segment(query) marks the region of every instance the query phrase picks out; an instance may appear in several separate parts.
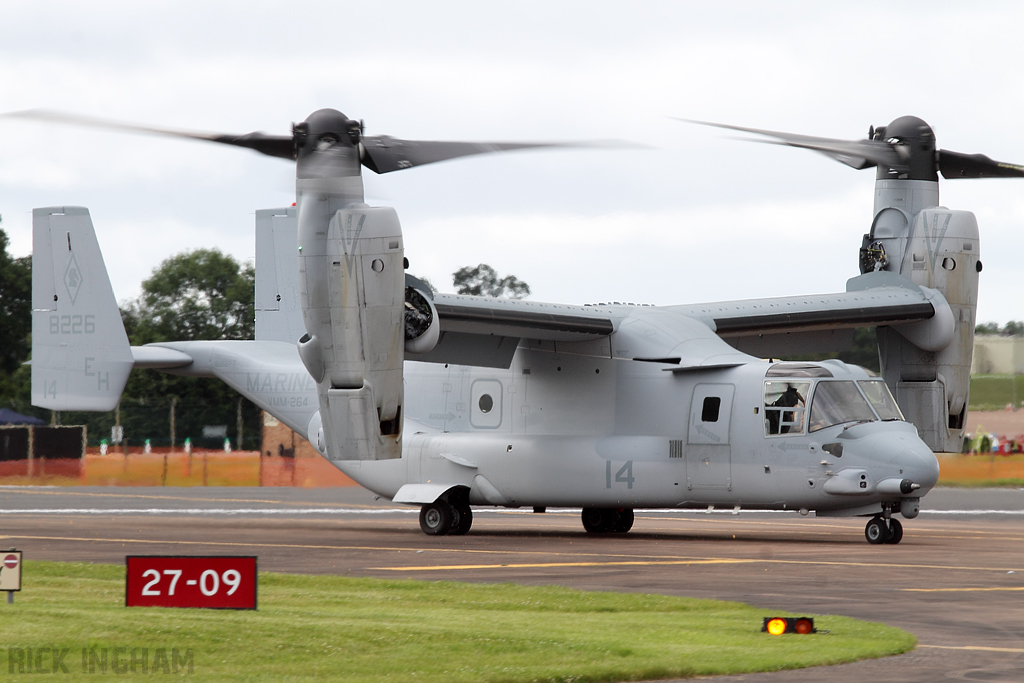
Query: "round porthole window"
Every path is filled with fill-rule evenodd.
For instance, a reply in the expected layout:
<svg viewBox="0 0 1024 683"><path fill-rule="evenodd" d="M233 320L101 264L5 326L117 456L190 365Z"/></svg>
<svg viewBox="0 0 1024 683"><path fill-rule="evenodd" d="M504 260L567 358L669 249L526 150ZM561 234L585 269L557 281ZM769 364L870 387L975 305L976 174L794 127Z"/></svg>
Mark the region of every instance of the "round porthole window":
<svg viewBox="0 0 1024 683"><path fill-rule="evenodd" d="M480 397L478 404L481 412L485 413L489 413L493 409L494 403L493 398L489 394L485 394Z"/></svg>

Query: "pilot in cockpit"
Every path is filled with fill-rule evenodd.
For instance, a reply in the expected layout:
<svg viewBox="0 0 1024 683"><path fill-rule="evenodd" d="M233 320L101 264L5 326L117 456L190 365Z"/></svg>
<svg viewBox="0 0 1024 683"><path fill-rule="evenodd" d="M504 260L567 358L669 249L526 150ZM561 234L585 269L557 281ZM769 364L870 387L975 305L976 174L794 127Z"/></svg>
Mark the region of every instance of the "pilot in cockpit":
<svg viewBox="0 0 1024 683"><path fill-rule="evenodd" d="M795 386L791 384L787 384L787 388L771 406L790 408L805 405L805 401ZM795 422L795 415L794 411L780 411L781 422L778 433L789 433L790 429L790 423Z"/></svg>

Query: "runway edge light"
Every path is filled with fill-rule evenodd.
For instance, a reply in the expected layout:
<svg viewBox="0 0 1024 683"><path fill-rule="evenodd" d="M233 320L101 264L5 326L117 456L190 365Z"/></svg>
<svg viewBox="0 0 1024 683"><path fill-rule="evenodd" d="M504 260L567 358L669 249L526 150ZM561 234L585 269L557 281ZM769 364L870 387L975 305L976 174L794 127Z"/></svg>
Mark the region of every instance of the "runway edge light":
<svg viewBox="0 0 1024 683"><path fill-rule="evenodd" d="M781 635L785 633L808 634L818 632L815 627L813 618L807 617L792 618L788 617L765 617L763 621L761 632L766 632L772 635Z"/></svg>

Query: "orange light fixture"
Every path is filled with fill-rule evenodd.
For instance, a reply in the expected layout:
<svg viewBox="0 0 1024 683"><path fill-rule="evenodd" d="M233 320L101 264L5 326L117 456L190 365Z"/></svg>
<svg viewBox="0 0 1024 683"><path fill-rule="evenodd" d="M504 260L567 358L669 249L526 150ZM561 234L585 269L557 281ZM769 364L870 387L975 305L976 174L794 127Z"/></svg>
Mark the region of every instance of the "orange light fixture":
<svg viewBox="0 0 1024 683"><path fill-rule="evenodd" d="M803 618L801 619L797 619L794 625L795 632L799 634L809 634L814 632L813 622L809 619Z"/></svg>
<svg viewBox="0 0 1024 683"><path fill-rule="evenodd" d="M817 632L814 626L813 618L805 617L796 618L780 617L767 617L763 619L762 631L776 636L786 633L793 633L805 635Z"/></svg>

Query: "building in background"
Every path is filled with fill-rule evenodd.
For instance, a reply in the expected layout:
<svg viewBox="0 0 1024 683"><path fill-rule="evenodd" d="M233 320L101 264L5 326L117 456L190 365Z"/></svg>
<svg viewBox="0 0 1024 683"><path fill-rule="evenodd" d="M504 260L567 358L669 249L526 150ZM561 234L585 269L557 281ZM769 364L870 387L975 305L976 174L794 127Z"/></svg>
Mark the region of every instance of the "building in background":
<svg viewBox="0 0 1024 683"><path fill-rule="evenodd" d="M1012 374L1024 374L1024 337L1016 336L988 335L979 335L975 337L974 352L971 369L971 375Z"/></svg>

